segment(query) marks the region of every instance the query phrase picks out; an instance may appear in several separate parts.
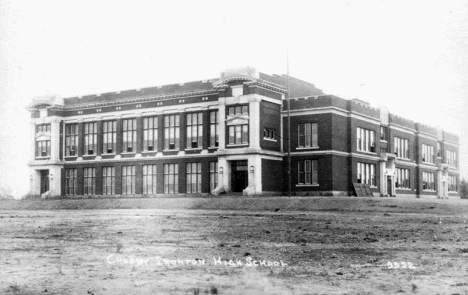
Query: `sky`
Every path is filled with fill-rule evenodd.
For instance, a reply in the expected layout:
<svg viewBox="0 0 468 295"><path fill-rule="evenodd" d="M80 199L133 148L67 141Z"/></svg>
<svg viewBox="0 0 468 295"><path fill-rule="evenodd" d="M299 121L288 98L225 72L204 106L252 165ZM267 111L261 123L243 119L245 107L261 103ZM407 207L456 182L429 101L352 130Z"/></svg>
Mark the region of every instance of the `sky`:
<svg viewBox="0 0 468 295"><path fill-rule="evenodd" d="M200 1L18 1L0 0L0 171L0 188L9 189L17 198L27 193L29 178L27 163L31 156L30 120L26 107L36 95L54 94L67 97L215 78L225 69L249 65L267 74L286 74L287 51L291 75L313 83L326 93L350 99L355 98L366 100L376 107L386 106L392 113L429 125L439 126L460 136L460 174L468 179L468 50L468 1Z"/></svg>

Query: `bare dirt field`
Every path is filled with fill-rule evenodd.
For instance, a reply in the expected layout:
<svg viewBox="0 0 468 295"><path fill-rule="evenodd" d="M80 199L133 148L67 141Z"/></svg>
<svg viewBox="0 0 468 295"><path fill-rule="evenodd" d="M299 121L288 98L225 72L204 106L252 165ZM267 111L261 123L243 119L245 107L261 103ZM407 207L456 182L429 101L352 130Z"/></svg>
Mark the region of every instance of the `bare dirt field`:
<svg viewBox="0 0 468 295"><path fill-rule="evenodd" d="M312 294L468 294L468 202L464 200L429 200L334 198L257 198L183 199L91 200L0 202L0 294ZM153 208L149 209L117 209L113 208Z"/></svg>

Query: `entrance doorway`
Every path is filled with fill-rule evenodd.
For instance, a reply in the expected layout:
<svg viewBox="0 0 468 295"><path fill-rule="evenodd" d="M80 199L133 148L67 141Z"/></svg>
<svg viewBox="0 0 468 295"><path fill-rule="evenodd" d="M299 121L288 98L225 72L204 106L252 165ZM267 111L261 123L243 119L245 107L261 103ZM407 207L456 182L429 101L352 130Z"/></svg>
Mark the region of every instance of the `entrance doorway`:
<svg viewBox="0 0 468 295"><path fill-rule="evenodd" d="M42 194L48 191L49 191L49 170L41 170L40 173L40 194Z"/></svg>
<svg viewBox="0 0 468 295"><path fill-rule="evenodd" d="M231 190L234 192L242 192L248 185L248 168L247 161L232 161L231 164L231 172L232 170L231 179Z"/></svg>
<svg viewBox="0 0 468 295"><path fill-rule="evenodd" d="M387 176L387 194L390 196L392 196L392 178L391 176Z"/></svg>

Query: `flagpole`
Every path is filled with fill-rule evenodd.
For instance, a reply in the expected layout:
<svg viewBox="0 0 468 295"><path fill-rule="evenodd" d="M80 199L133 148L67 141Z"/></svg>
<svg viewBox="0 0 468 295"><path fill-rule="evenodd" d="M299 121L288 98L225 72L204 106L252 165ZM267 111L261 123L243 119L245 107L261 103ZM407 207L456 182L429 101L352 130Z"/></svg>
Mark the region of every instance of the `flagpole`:
<svg viewBox="0 0 468 295"><path fill-rule="evenodd" d="M288 197L291 197L292 184L291 165L291 128L290 107L290 86L289 65L289 45L287 45L287 106L288 136L287 134L288 142Z"/></svg>

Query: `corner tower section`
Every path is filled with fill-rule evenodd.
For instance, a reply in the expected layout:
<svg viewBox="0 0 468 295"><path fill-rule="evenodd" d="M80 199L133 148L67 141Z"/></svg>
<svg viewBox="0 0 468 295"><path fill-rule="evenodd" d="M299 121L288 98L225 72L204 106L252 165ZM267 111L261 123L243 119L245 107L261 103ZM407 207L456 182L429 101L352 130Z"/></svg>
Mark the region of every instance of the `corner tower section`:
<svg viewBox="0 0 468 295"><path fill-rule="evenodd" d="M50 96L35 97L32 102L27 108L31 115L31 153L30 161L28 162L29 168L29 195L40 195L43 197L56 197L61 195L61 181L63 166L63 155L61 151L62 118L60 114L53 107L64 104L62 99L56 96Z"/></svg>
<svg viewBox="0 0 468 295"><path fill-rule="evenodd" d="M226 70L222 73L220 78L214 85L219 93L219 148L217 152L219 168L219 179L218 186L213 190L213 194L217 195L223 192L247 195L276 194L281 194L283 189L283 158L281 138L282 131L281 114L281 104L286 92L286 86L273 82L273 77L261 73L250 67Z"/></svg>

